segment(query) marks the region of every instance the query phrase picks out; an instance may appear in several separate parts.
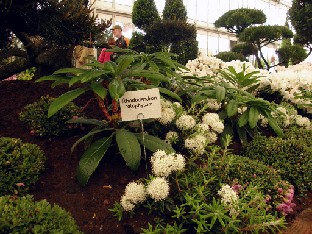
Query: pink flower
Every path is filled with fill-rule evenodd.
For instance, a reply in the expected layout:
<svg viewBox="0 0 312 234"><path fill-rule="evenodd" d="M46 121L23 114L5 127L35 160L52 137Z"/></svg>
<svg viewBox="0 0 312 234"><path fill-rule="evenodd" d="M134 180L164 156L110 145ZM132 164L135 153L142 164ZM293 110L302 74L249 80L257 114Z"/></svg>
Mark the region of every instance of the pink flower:
<svg viewBox="0 0 312 234"><path fill-rule="evenodd" d="M239 185L240 184L234 184L236 185L232 186L232 188L237 194L239 191L239 190L243 189L243 186Z"/></svg>
<svg viewBox="0 0 312 234"><path fill-rule="evenodd" d="M35 131L33 130L31 130L30 133L30 135L34 136L35 135Z"/></svg>
<svg viewBox="0 0 312 234"><path fill-rule="evenodd" d="M283 193L283 189L282 188L278 188L278 192L281 193Z"/></svg>
<svg viewBox="0 0 312 234"><path fill-rule="evenodd" d="M26 185L23 183L16 183L15 185L19 187L24 187Z"/></svg>

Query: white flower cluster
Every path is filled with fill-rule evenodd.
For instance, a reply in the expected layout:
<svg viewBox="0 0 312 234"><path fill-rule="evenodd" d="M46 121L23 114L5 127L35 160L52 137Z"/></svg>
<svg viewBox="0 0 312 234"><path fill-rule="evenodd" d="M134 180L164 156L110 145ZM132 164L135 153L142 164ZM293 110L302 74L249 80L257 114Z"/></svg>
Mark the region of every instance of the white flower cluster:
<svg viewBox="0 0 312 234"><path fill-rule="evenodd" d="M278 91L285 99L290 101L295 104L308 104L312 102L301 99L294 98L296 94L301 94L300 88L304 90L312 90L312 77L311 79L312 65L309 63L303 63L297 65L291 66L287 69L283 69L279 68L278 72L269 74L267 77L261 79L261 86L269 86L274 91ZM307 107L308 113L312 113L312 107Z"/></svg>
<svg viewBox="0 0 312 234"><path fill-rule="evenodd" d="M126 187L124 195L121 198L121 204L123 208L125 211L129 211L133 210L136 204L142 202L146 199L146 194L145 189L143 184L134 182L130 182Z"/></svg>
<svg viewBox="0 0 312 234"><path fill-rule="evenodd" d="M175 119L176 115L176 113L173 107L171 102L167 100L161 99L161 118L158 119L158 120L161 124L166 125L170 123Z"/></svg>
<svg viewBox="0 0 312 234"><path fill-rule="evenodd" d="M223 123L220 119L218 114L216 113L207 113L203 116L202 121L203 123L208 125L211 128L209 129L215 132L219 134L223 132L224 128L224 124Z"/></svg>
<svg viewBox="0 0 312 234"><path fill-rule="evenodd" d="M183 130L189 130L193 128L195 126L196 122L196 121L193 116L184 114L182 114L176 121L176 125L178 129Z"/></svg>
<svg viewBox="0 0 312 234"><path fill-rule="evenodd" d="M147 186L146 191L150 197L156 201L160 201L165 199L168 197L169 193L169 185L168 181L164 178L160 177L155 177Z"/></svg>
<svg viewBox="0 0 312 234"><path fill-rule="evenodd" d="M135 207L136 204L144 202L148 196L156 201L160 201L165 199L168 197L170 188L168 182L165 177L168 177L172 172L184 170L185 166L185 158L181 154L177 154L173 153L169 154L162 150L157 150L151 158L152 168L152 172L156 177L151 180L145 187L142 183L130 182L126 187L125 192L121 199L120 203L124 211L132 211Z"/></svg>
<svg viewBox="0 0 312 234"><path fill-rule="evenodd" d="M225 67L225 63L222 60L215 57L200 57L193 60L189 60L187 64L186 63L186 67L190 70L189 73L185 73L184 75L188 75L201 77L206 76L216 76L218 72L218 70L223 68Z"/></svg>
<svg viewBox="0 0 312 234"><path fill-rule="evenodd" d="M168 154L164 151L162 150L158 150L152 155L151 160L153 174L156 176L163 177L168 177L172 172L185 170L184 169L185 165L185 161L184 157L180 154L176 154L174 153Z"/></svg>
<svg viewBox="0 0 312 234"><path fill-rule="evenodd" d="M278 107L275 112L271 112L272 117L278 119L281 124L281 126L279 127L286 128L292 125L296 125L303 128L308 129L312 129L312 126L311 121L309 118L298 115L296 110L289 110L283 107ZM264 127L268 127L268 119L260 115L260 125Z"/></svg>
<svg viewBox="0 0 312 234"><path fill-rule="evenodd" d="M216 99L206 99L206 103L207 105L210 110L214 110L215 111L220 109L221 107L221 103L218 103Z"/></svg>
<svg viewBox="0 0 312 234"><path fill-rule="evenodd" d="M230 214L231 216L239 214L238 213L238 209L237 205L238 199L239 198L237 194L229 185L225 184L226 185L222 185L221 189L218 191L218 195L222 196L221 197L221 202L226 205L227 205L230 211Z"/></svg>
<svg viewBox="0 0 312 234"><path fill-rule="evenodd" d="M197 135L189 137L190 138L185 139L185 147L190 150L196 154L200 155L204 153L205 152L205 148L208 143L207 138L205 136L198 134Z"/></svg>

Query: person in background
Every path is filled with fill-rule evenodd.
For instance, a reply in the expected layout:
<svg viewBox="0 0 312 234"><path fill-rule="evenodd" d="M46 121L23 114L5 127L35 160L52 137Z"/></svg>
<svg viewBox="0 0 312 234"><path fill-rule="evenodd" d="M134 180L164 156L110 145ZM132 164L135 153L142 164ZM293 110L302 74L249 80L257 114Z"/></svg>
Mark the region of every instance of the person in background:
<svg viewBox="0 0 312 234"><path fill-rule="evenodd" d="M117 47L124 49L128 48L129 46L129 44L130 40L122 35L122 27L120 25L116 25L110 30L112 30L114 37L116 37L117 38L115 42Z"/></svg>
<svg viewBox="0 0 312 234"><path fill-rule="evenodd" d="M113 52L106 52L107 48L103 48L98 58L98 61L102 63L106 62L111 60L111 54L112 56ZM108 41L108 45L109 45L108 49L110 49L114 46L116 45L114 38L109 38Z"/></svg>

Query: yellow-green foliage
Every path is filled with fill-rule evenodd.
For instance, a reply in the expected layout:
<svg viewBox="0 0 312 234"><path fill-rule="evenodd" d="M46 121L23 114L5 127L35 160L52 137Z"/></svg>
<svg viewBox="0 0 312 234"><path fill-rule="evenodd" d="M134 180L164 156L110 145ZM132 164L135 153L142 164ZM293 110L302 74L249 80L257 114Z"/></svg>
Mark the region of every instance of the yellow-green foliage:
<svg viewBox="0 0 312 234"><path fill-rule="evenodd" d="M19 139L6 137L1 137L0 140L0 196L8 194L22 194L28 191L29 187L35 183L39 178L40 173L44 170L44 164L46 159L42 150L38 146L34 144L24 143Z"/></svg>

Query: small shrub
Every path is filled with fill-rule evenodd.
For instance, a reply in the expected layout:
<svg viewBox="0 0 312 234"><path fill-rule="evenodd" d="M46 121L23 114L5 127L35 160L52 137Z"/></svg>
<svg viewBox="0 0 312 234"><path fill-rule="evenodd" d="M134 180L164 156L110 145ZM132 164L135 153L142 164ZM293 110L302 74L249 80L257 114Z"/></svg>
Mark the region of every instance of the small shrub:
<svg viewBox="0 0 312 234"><path fill-rule="evenodd" d="M44 169L44 163L46 159L42 151L38 146L34 144L24 143L19 139L6 137L1 137L0 140L0 196L8 194L22 194L28 191L29 187L35 183L38 179L40 174Z"/></svg>
<svg viewBox="0 0 312 234"><path fill-rule="evenodd" d="M49 233L57 233L70 234L81 233L78 228L74 220L69 213L57 205L51 206L46 200L38 201L39 202L34 201L33 197L29 195L17 198L9 196L4 196L0 197L0 234L11 233L15 234L20 233L34 233L38 234Z"/></svg>
<svg viewBox="0 0 312 234"><path fill-rule="evenodd" d="M18 80L31 80L34 76L35 71L36 73L36 68L34 67L27 69L24 71L18 74L17 77Z"/></svg>
<svg viewBox="0 0 312 234"><path fill-rule="evenodd" d="M42 96L40 100L24 107L19 116L19 119L23 122L28 125L30 129L30 133L33 135L37 135L41 137L59 136L64 134L68 134L72 130L78 127L78 125L70 124L66 122L74 117L78 117L82 115L78 107L74 103L70 103L61 110L56 114L49 118L48 117L48 110L51 103L53 102L54 98L47 96Z"/></svg>
<svg viewBox="0 0 312 234"><path fill-rule="evenodd" d="M285 139L274 137L269 137L259 136L244 147L244 155L250 158L258 160L277 169L280 173L283 179L287 180L292 183L301 195L312 188L312 180L311 182L312 174L312 152L311 141L303 140L300 135L309 134L311 140L311 130L307 130L301 129L299 133L298 130L290 130L286 132Z"/></svg>

